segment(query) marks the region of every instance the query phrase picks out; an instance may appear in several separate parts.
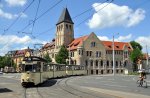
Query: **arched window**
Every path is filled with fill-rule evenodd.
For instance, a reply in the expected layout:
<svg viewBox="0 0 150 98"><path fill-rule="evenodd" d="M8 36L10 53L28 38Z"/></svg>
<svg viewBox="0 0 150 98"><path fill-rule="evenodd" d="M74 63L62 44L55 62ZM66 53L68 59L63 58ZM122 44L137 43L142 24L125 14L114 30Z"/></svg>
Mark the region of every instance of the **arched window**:
<svg viewBox="0 0 150 98"><path fill-rule="evenodd" d="M66 28L68 29L68 24L66 24Z"/></svg>
<svg viewBox="0 0 150 98"><path fill-rule="evenodd" d="M70 24L69 27L71 31L72 29L71 25Z"/></svg>
<svg viewBox="0 0 150 98"><path fill-rule="evenodd" d="M62 24L61 26L61 30L62 30L63 26Z"/></svg>

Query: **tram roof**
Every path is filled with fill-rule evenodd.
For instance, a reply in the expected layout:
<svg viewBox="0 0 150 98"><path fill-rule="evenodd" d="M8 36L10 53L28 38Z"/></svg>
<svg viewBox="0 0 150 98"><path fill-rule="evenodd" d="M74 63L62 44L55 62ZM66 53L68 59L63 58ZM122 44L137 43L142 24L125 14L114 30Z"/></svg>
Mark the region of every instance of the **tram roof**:
<svg viewBox="0 0 150 98"><path fill-rule="evenodd" d="M43 58L35 56L32 56L28 57L24 57L23 61L37 61L48 62Z"/></svg>

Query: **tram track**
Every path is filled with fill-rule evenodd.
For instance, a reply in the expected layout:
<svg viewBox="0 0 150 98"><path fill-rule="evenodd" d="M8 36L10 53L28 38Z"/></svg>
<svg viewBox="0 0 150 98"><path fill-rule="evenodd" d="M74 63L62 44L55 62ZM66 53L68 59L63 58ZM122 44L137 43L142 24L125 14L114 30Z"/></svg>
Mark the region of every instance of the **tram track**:
<svg viewBox="0 0 150 98"><path fill-rule="evenodd" d="M23 98L44 98L42 94L41 95L40 91L38 87L33 87L35 88L24 88L24 93Z"/></svg>
<svg viewBox="0 0 150 98"><path fill-rule="evenodd" d="M102 98L102 97L95 95L94 95L90 93L88 93L86 92L73 87L74 86L69 85L68 82L69 81L75 78L70 77L72 78L63 79L59 81L56 83L59 88L68 93L75 96L75 97L80 98ZM60 83L65 83L63 85Z"/></svg>

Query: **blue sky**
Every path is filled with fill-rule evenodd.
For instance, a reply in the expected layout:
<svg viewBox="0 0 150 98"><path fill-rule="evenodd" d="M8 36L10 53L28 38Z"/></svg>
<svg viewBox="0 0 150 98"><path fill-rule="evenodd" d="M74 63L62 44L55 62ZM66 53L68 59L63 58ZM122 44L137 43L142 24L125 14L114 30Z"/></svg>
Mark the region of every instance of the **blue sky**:
<svg viewBox="0 0 150 98"><path fill-rule="evenodd" d="M64 7L67 7L74 23L74 34L76 38L85 35L87 35L93 32L102 40L111 40L114 33L116 41L128 42L134 40L140 43L143 47L143 51L146 52L146 44L149 52L150 52L150 40L149 42L150 36L149 28L150 22L150 12L149 10L150 0L115 0L111 3L108 3L112 0L54 0L41 0L36 18L37 17L44 15L38 19L35 23L33 28L32 22L35 18L37 7L40 0L36 0L31 4L32 0L0 0L0 55L4 55L7 51L19 49L23 49L27 47L33 48L34 44L50 42L55 36L55 30L56 24ZM23 30L23 29L27 24L32 23L27 28ZM81 15L80 14L88 9L92 9ZM32 5L24 12L23 11L30 4ZM49 9L50 7L51 9L43 15L44 12ZM58 3L55 7L51 8L51 7ZM12 26L10 25L15 22Z"/></svg>

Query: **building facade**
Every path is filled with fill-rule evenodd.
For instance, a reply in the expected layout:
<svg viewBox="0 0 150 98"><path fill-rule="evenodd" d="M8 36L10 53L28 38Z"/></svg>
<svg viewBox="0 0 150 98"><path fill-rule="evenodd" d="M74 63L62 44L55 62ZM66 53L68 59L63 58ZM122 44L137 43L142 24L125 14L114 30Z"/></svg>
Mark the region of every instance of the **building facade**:
<svg viewBox="0 0 150 98"><path fill-rule="evenodd" d="M103 41L98 38L95 34L94 32L93 32L88 35L82 36L78 38L74 38L74 24L67 8L64 8L64 9L56 25L56 33L55 39L54 39L50 42L44 45L39 54L46 55L44 54L48 53L52 59L52 62L55 63L55 57L57 53L58 53L61 46L64 45L66 46L69 52L70 59L66 60L69 63L67 64L82 65L86 66L88 74L109 74L113 73L113 55L112 57L113 49L113 45L112 47L113 42L109 41ZM116 67L115 70L116 73L124 73L125 69L131 70L132 68L132 63L129 58L129 56L132 50L133 50L131 45L127 42L114 42L115 66Z"/></svg>

